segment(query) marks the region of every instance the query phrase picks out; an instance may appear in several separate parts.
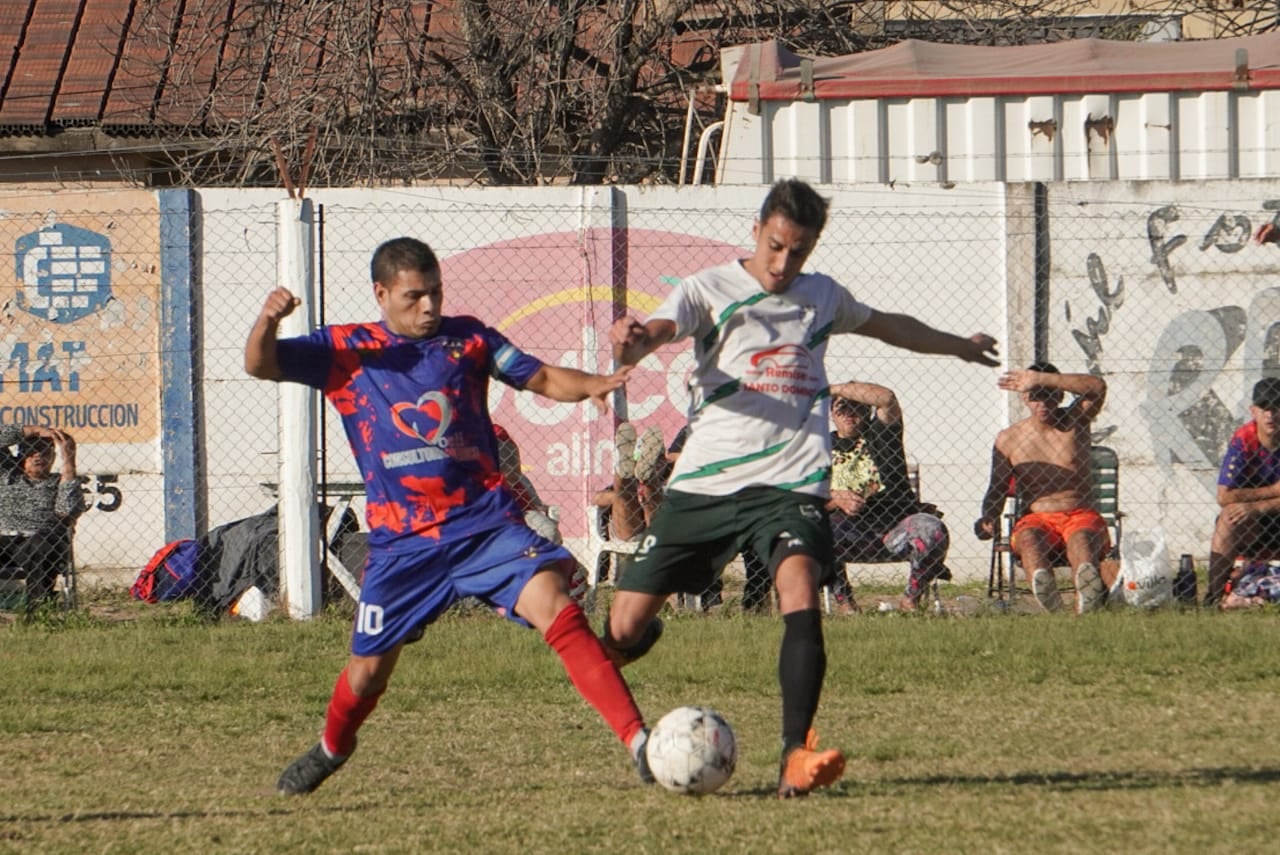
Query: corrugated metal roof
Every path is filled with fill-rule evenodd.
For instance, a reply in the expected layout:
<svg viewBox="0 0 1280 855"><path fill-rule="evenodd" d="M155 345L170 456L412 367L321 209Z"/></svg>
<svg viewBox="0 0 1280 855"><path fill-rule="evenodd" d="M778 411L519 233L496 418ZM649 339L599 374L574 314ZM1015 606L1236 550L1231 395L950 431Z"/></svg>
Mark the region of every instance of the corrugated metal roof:
<svg viewBox="0 0 1280 855"><path fill-rule="evenodd" d="M160 126L191 126L243 117L260 108L269 95L317 85L317 80L284 79L270 59L273 52L288 51L314 69L323 69L336 7L321 4L292 6L290 21L262 27L263 5L246 6L231 0L0 0L0 135L42 135L73 127L95 125L116 133L146 133ZM395 22L425 33L437 3L422 0L409 8L410 20ZM385 74L404 67L404 43L390 39L382 45ZM223 56L261 56L262 63L220 67ZM247 40L252 51L241 54L237 39ZM280 33L296 34L282 40Z"/></svg>
<svg viewBox="0 0 1280 855"><path fill-rule="evenodd" d="M0 9L0 126L6 132L38 133L45 130L96 123L102 119L105 102L117 70L121 36L128 23L137 0L6 0Z"/></svg>
<svg viewBox="0 0 1280 855"><path fill-rule="evenodd" d="M910 40L882 49L835 57L804 58L771 41L748 46L729 84L732 98L737 101L998 95L1023 95L1101 92L1213 91L1280 88L1280 31L1254 36L1199 41L1151 43L1084 39L1037 45L993 46L942 44Z"/></svg>

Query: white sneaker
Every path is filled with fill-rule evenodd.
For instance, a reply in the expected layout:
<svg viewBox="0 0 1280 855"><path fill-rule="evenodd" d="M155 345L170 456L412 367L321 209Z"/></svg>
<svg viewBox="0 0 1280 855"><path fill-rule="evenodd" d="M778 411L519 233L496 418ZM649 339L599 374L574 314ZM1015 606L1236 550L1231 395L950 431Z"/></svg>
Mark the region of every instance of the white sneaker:
<svg viewBox="0 0 1280 855"><path fill-rule="evenodd" d="M1106 588L1096 567L1090 563L1084 563L1077 569L1076 578L1076 614L1084 614L1099 608L1104 604L1107 598Z"/></svg>
<svg viewBox="0 0 1280 855"><path fill-rule="evenodd" d="M640 481L647 484L653 481L660 461L665 457L665 447L661 430L653 425L643 431L635 448L635 456L634 475Z"/></svg>
<svg viewBox="0 0 1280 855"><path fill-rule="evenodd" d="M1059 612L1063 607L1063 602L1053 570L1048 568L1040 568L1034 572L1032 580L1032 590L1036 599L1046 612Z"/></svg>
<svg viewBox="0 0 1280 855"><path fill-rule="evenodd" d="M625 479L635 478L635 459L636 433L634 426L627 422L620 423L615 432L615 473Z"/></svg>

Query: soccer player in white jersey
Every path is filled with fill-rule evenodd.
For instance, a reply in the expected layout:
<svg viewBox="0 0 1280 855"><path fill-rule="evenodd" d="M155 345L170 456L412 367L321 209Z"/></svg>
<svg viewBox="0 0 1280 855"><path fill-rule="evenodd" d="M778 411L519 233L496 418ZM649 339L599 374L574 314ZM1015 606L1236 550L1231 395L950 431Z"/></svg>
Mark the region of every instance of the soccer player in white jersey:
<svg viewBox="0 0 1280 855"><path fill-rule="evenodd" d="M833 572L831 534L824 506L829 494L830 442L828 429L829 383L823 365L827 339L833 334L857 333L918 353L949 355L985 366L996 366L996 339L984 334L963 337L940 331L910 316L878 311L856 300L842 285L824 274L800 272L826 224L828 201L802 180L784 180L772 185L753 227L754 251L750 257L699 272L683 280L645 323L631 317L619 319L609 331L616 363L632 366L663 344L692 337L696 359L688 441L668 483L668 494L623 572L606 623L603 642L617 662L630 662L647 652L662 634L657 615L670 593L703 591L745 545L767 560L785 622L778 667L783 705L779 798L800 796L839 780L846 760L839 750L818 751L813 726L826 667L818 594Z"/></svg>

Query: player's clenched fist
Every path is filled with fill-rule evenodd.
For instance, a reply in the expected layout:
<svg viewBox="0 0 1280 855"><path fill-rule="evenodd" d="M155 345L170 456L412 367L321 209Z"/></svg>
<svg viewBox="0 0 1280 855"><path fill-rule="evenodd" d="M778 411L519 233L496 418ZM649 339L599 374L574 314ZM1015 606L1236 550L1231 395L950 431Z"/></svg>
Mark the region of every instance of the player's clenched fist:
<svg viewBox="0 0 1280 855"><path fill-rule="evenodd" d="M268 294L260 314L261 319L271 322L278 322L289 314L300 304L300 300L296 297L286 288L276 288Z"/></svg>
<svg viewBox="0 0 1280 855"><path fill-rule="evenodd" d="M281 375L276 353L276 338L280 321L289 315L301 302L287 288L276 288L267 295L261 311L250 332L245 349L245 370L249 374L260 379L278 379Z"/></svg>

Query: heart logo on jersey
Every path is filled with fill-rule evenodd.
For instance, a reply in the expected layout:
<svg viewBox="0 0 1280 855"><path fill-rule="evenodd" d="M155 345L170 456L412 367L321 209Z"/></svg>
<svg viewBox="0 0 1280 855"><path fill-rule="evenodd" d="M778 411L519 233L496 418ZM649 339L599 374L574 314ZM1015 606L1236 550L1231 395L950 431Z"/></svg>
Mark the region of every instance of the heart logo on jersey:
<svg viewBox="0 0 1280 855"><path fill-rule="evenodd" d="M423 394L415 403L405 402L395 404L391 407L393 423L401 432L429 444L438 444L447 432L452 420L452 409L447 397L441 392L432 391Z"/></svg>

